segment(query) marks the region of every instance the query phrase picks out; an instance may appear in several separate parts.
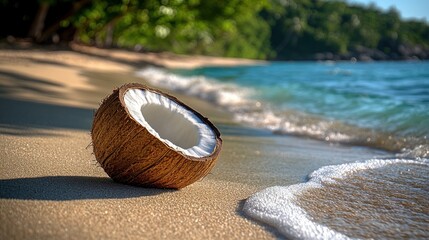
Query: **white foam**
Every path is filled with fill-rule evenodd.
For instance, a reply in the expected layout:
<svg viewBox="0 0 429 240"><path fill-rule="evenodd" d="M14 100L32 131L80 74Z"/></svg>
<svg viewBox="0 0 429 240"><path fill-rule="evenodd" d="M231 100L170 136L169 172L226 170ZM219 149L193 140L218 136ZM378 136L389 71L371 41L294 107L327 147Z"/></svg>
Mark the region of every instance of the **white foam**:
<svg viewBox="0 0 429 240"><path fill-rule="evenodd" d="M236 106L249 104L249 100L245 96L250 93L250 89L241 88L234 84L218 83L202 76L190 77L183 77L166 71L160 68L152 67L147 67L137 72L136 74L152 84L161 87L188 94L188 95L195 96L205 99L222 106Z"/></svg>
<svg viewBox="0 0 429 240"><path fill-rule="evenodd" d="M367 161L347 164L328 166L323 167L310 174L308 182L284 187L280 186L270 187L259 192L247 199L243 209L245 213L251 217L274 227L281 233L290 238L307 239L349 239L349 237L344 235L329 228L312 221L305 211L296 204L296 198L302 193L310 189L319 188L323 187L323 183L330 183L335 182L357 171L380 168L387 165L400 163L411 164L422 164L429 165L427 158L420 161L400 159L390 159L386 160L378 159L373 159Z"/></svg>
<svg viewBox="0 0 429 240"><path fill-rule="evenodd" d="M402 158L415 158L419 159L424 158L428 158L429 156L429 145L418 145L411 149L407 148L402 149L401 153L399 153L395 156Z"/></svg>

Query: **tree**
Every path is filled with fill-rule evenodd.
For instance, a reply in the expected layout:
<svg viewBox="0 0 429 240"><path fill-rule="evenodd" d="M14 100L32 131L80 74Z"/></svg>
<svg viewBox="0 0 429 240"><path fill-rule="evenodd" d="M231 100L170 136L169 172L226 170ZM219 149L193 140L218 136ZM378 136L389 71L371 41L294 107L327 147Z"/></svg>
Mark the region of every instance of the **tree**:
<svg viewBox="0 0 429 240"><path fill-rule="evenodd" d="M169 51L186 54L201 54L234 57L308 60L320 55L332 56L336 59L345 59L365 53L380 59L386 58L429 57L429 27L426 21L403 21L395 8L383 12L374 5L365 6L354 5L338 0L223 0L215 1L193 0L75 0L41 0L35 1L13 0L0 0L0 24L2 24L1 39L11 35L19 37L28 37L39 43L50 43L54 40L75 41L101 47L117 47L141 49L152 51Z"/></svg>

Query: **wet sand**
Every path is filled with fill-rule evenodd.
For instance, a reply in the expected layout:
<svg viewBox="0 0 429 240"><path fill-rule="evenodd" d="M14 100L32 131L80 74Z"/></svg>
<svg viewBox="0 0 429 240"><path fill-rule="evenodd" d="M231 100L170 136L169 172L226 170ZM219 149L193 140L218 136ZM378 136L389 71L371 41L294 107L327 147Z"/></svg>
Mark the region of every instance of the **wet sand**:
<svg viewBox="0 0 429 240"><path fill-rule="evenodd" d="M101 100L115 88L127 82L145 82L132 72L148 63L138 58L131 64L116 57L108 58L99 53L87 54L75 51L21 50L0 50L0 147L1 151L0 184L0 239L157 239L164 238L187 239L271 239L281 237L276 231L244 216L241 210L243 201L255 192L272 185L289 185L305 181L307 174L325 165L365 160L377 156L384 156L384 152L359 147L341 146L290 136L278 136L266 131L235 124L231 115L207 102L179 94L173 94L211 119L221 131L224 144L218 163L207 177L181 190L169 190L134 187L113 182L96 163L91 151L89 130L91 126L93 113Z"/></svg>

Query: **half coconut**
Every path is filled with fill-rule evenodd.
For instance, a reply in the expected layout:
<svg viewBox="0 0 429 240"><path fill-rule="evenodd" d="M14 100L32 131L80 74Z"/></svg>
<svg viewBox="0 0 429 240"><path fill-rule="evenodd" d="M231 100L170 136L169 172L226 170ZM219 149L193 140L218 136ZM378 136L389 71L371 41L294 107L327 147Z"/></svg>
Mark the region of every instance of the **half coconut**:
<svg viewBox="0 0 429 240"><path fill-rule="evenodd" d="M209 120L174 97L152 88L137 83L125 84L116 90L102 102L94 117L91 133L95 157L107 174L115 181L128 184L151 187L168 188L182 188L206 176L213 167L220 152L222 144L219 131Z"/></svg>

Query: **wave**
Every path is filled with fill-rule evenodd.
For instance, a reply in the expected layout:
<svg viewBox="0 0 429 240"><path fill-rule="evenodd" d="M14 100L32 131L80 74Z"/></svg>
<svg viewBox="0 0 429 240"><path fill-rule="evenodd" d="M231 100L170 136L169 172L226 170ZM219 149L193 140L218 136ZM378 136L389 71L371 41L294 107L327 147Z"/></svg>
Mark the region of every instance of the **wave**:
<svg viewBox="0 0 429 240"><path fill-rule="evenodd" d="M147 67L137 72L136 75L142 77L152 85L168 89L203 99L211 102L223 108L232 113L237 121L261 128L264 128L278 134L288 134L309 137L325 141L373 147L395 152L399 152L401 157L425 158L429 156L429 140L425 138L397 136L395 134L380 132L370 129L362 128L336 121L294 110L286 110L277 108L271 104L255 99L256 89L248 88L231 83L225 83L202 76L182 76L166 71L165 69L153 67Z"/></svg>
<svg viewBox="0 0 429 240"><path fill-rule="evenodd" d="M151 67L147 67L137 72L136 74L155 86L161 87L189 95L198 97L227 108L233 110L243 107L251 103L246 96L250 94L250 89L241 88L233 84L222 84L206 78L202 76L190 77L185 77L170 73L161 68Z"/></svg>
<svg viewBox="0 0 429 240"><path fill-rule="evenodd" d="M313 217L309 216L306 210L300 206L300 196L314 189L323 189L322 191L328 191L329 189L324 189L329 184L335 184L339 185L344 184L343 180L360 171L376 169L395 164L411 164L429 166L429 162L425 159L419 161L403 159L373 159L368 161L323 167L309 175L309 182L284 187L278 186L267 188L253 195L247 199L244 205L243 210L248 216L275 227L278 231L288 237L295 239L350 239L349 237L329 227L314 221ZM336 202L341 200L336 198L339 189L347 194L347 188L334 188L338 191L328 193L329 198L334 200L328 201L330 210L335 212ZM320 196L310 195L313 202L320 201ZM377 194L363 188L364 195ZM357 207L367 208L368 203L365 202ZM360 180L357 186L365 186L365 181ZM378 179L377 183L383 187L384 183ZM316 209L317 212L324 211L323 209ZM349 194L348 202L352 201ZM359 212L359 209L352 210ZM376 206L371 208L376 210Z"/></svg>

